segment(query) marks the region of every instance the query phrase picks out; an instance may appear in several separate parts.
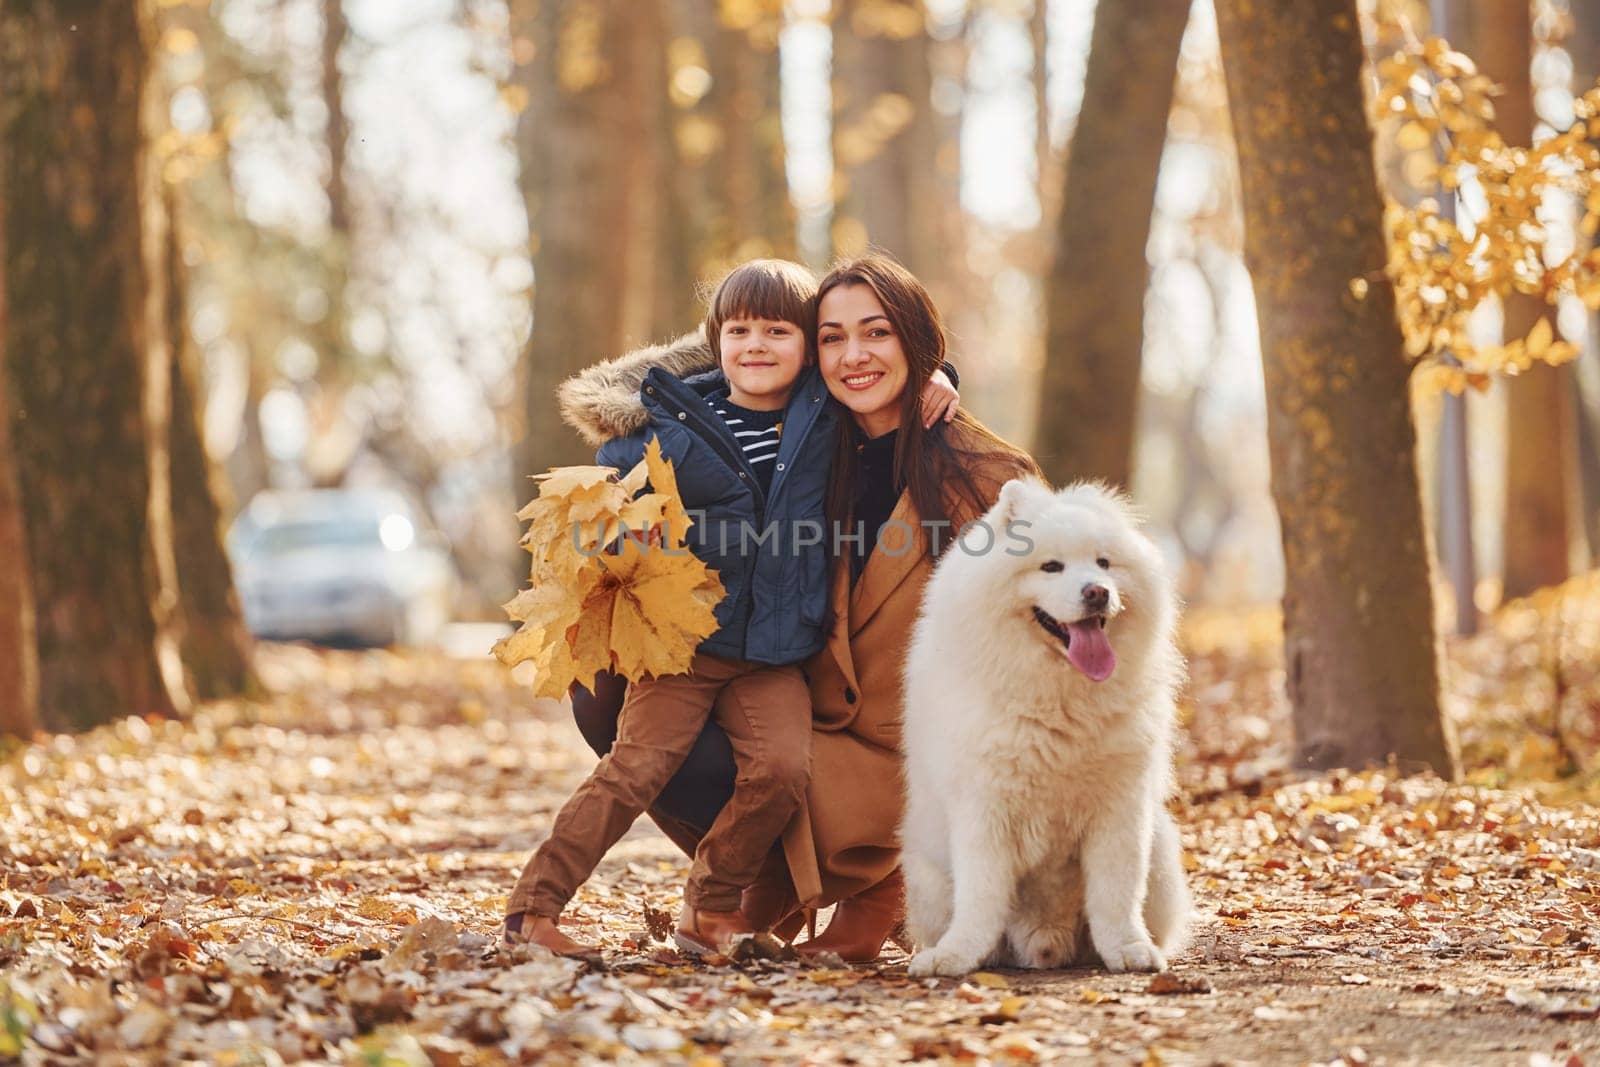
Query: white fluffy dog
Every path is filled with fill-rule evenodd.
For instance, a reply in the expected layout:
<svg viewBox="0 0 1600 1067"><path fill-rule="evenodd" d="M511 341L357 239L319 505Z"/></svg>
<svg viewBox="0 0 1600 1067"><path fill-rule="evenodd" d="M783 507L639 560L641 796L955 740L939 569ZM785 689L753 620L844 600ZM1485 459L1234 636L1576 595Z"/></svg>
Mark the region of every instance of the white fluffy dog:
<svg viewBox="0 0 1600 1067"><path fill-rule="evenodd" d="M910 963L911 975L961 975L990 961L1049 969L1088 959L1082 928L1099 959L1112 971L1161 971L1183 940L1190 912L1176 827L1163 805L1170 791L1175 692L1185 669L1172 637L1178 608L1163 561L1119 494L1081 482L1054 493L1036 481L1007 482L994 508L947 551L930 580L908 659L904 731L908 796L901 836L910 933L921 948Z"/></svg>

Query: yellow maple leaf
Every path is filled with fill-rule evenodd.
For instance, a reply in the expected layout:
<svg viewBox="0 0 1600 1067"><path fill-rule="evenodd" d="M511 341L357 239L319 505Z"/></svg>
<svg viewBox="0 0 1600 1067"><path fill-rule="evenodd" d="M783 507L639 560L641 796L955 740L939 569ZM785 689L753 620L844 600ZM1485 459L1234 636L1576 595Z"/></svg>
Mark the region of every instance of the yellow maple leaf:
<svg viewBox="0 0 1600 1067"><path fill-rule="evenodd" d="M1553 328L1548 318L1542 317L1533 325L1526 339L1526 350L1529 355L1536 358L1542 357L1550 347L1554 339Z"/></svg>
<svg viewBox="0 0 1600 1067"><path fill-rule="evenodd" d="M579 670L574 661L565 635L553 635L541 648L537 656L533 659L535 674L535 695L558 699L566 696L571 684L578 679Z"/></svg>
<svg viewBox="0 0 1600 1067"><path fill-rule="evenodd" d="M566 635L576 681L592 690L595 675L599 670L612 668L615 663L611 622L612 605L617 596L617 585L606 577L602 578L583 602L577 619Z"/></svg>
<svg viewBox="0 0 1600 1067"><path fill-rule="evenodd" d="M598 579L598 575L591 571L583 574L570 586L562 586L552 582L544 582L525 589L503 607L511 618L548 628L563 630L577 620L579 605Z"/></svg>
<svg viewBox="0 0 1600 1067"><path fill-rule="evenodd" d="M549 497L569 497L581 490L586 490L613 480L617 474L614 468L601 465L556 467L532 478L539 484L541 499Z"/></svg>
<svg viewBox="0 0 1600 1067"><path fill-rule="evenodd" d="M660 519L666 537L665 546L674 549L681 549L687 544L687 533L693 524L682 504L673 467L670 461L664 458L658 439L653 438L647 445L643 462L653 494L664 498Z"/></svg>
<svg viewBox="0 0 1600 1067"><path fill-rule="evenodd" d="M628 540L617 555L604 557L602 564L619 589L610 617L611 644L619 671L631 678L678 673L686 667L699 640L716 629L713 607L723 596L720 580L684 548L667 545L652 546ZM709 581L715 583L716 595L708 607L706 598L695 594Z"/></svg>
<svg viewBox="0 0 1600 1067"><path fill-rule="evenodd" d="M620 478L610 467L560 467L536 478L540 495L518 513L530 525L522 543L531 556L530 585L504 606L509 616L523 625L493 650L507 666L531 660L536 673L536 693L560 698L574 681L592 689L596 672L614 668L631 680L686 671L698 642L716 630L714 609L725 594L719 578L687 549L687 533L693 523L682 503L672 465L653 438L642 461Z"/></svg>
<svg viewBox="0 0 1600 1067"><path fill-rule="evenodd" d="M570 518L579 523L592 521L616 514L629 496L617 482L609 482L601 485L575 491L569 498L567 511Z"/></svg>
<svg viewBox="0 0 1600 1067"><path fill-rule="evenodd" d="M542 649L544 633L543 628L526 623L514 633L493 645L493 654L508 666L513 666L524 661L536 658Z"/></svg>

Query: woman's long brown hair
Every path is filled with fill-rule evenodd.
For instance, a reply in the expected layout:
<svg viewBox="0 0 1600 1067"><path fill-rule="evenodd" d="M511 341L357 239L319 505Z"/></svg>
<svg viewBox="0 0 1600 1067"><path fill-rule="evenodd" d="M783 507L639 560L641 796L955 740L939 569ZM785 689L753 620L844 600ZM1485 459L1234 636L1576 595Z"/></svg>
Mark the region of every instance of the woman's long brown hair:
<svg viewBox="0 0 1600 1067"><path fill-rule="evenodd" d="M966 502L974 514L986 511L989 505L968 469L967 456L997 453L1015 455L1020 470L1034 467L1025 454L986 427L962 408L953 421L984 446L981 450L957 449L951 442L945 421L925 429L920 416L922 390L945 361L946 339L942 321L928 291L913 274L887 255L873 253L837 264L819 283L817 305L833 288L860 285L870 288L882 305L909 364L909 374L900 401L900 424L895 447L894 472L896 484L906 486L921 521L950 522L948 502L952 493ZM834 530L849 522L857 480L858 466L852 420L840 419L826 512ZM941 550L953 542L953 536L940 537Z"/></svg>

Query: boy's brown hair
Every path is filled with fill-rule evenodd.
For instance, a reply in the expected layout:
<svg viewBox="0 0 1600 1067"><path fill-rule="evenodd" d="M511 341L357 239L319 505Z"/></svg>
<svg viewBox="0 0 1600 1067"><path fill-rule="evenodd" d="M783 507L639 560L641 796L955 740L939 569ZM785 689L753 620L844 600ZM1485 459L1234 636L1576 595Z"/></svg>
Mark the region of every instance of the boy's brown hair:
<svg viewBox="0 0 1600 1067"><path fill-rule="evenodd" d="M720 331L724 322L737 317L748 317L791 322L801 330L807 341L807 361L814 362L815 351L817 279L809 269L798 263L780 259L759 259L746 262L732 269L718 284L709 299L705 328L706 339L713 355L720 361Z"/></svg>

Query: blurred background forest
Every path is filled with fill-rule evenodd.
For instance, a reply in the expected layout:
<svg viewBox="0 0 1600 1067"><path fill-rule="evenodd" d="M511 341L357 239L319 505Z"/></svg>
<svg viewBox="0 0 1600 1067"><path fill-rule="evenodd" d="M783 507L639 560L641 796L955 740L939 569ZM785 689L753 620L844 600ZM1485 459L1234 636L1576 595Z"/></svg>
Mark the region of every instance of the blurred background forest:
<svg viewBox="0 0 1600 1067"><path fill-rule="evenodd" d="M443 620L497 622L523 571L515 515L533 473L588 456L555 415L553 385L580 366L695 327L699 288L749 256L794 256L816 267L874 244L900 258L930 286L948 320L964 405L1038 456L1053 479L1090 475L1129 485L1179 569L1192 611L1273 605L1285 591L1284 551L1272 489L1260 320L1246 245L1244 196L1217 11L1201 0L411 0L154 0L111 16L74 3L34 4L5 16L4 317L0 457L13 441L19 462L0 479L0 556L32 554L32 601L48 689L51 627L84 597L112 619L146 614L164 687L223 694L246 675L227 568L206 531L230 525L234 575L254 625L284 571L248 559L270 547L258 531L293 499L263 491L344 487L385 523L382 546L430 553L444 605L380 636L439 640ZM1600 546L1600 332L1595 329L1593 110L1600 63L1600 4L1587 0L1362 0L1360 31L1394 283L1412 376L1420 477L1444 629L1471 632L1480 612L1583 573ZM44 455L119 455L83 489L51 486ZM116 435L122 396L159 438L148 465ZM76 341L102 361L120 343L156 357L70 369ZM154 577L135 579L115 559L83 563L120 538ZM1243 41L1232 87L1235 115L1252 92ZM1366 489L1376 499L1408 492L1410 473ZM51 525L26 516L31 498L53 500ZM1285 264L1320 250L1278 241ZM1349 300L1364 300L1369 279L1351 276ZM44 228L66 203L63 232Z"/></svg>
<svg viewBox="0 0 1600 1067"><path fill-rule="evenodd" d="M331 0L162 2L155 41L166 125L154 134L181 228L190 331L200 359L206 451L225 466L232 508L267 486L382 484L400 487L453 544L466 615L493 619L513 577L517 478L584 455L540 393L570 367L692 328L700 310L697 291L734 262L757 255L792 255L818 267L873 243L897 255L932 286L950 322L968 406L1003 433L1030 445L1041 422L1091 417L1038 404L1057 207L1083 101L1095 4L1086 0L780 2L776 0L660 0L622 5L421 2L402 5ZM1117 312L1125 346L1144 331L1132 490L1190 567L1191 602L1272 602L1282 589L1279 539L1268 490L1258 334L1242 246L1238 183L1213 16L1205 0L1141 7L1108 65L1118 84L1099 88L1120 119L1093 148L1110 190L1151 168L1138 154L1160 153L1147 248L1151 282L1141 301L1094 286L1095 311ZM1487 72L1511 91L1501 112L1534 107L1538 134L1570 126L1573 89L1591 86L1600 64L1600 14L1551 3L1536 12L1528 69ZM1506 422L1502 395L1474 396L1471 449L1480 606L1497 604L1503 549ZM539 198L567 166L616 184L605 230L562 233L536 298ZM1594 416L1600 408L1600 356L1591 351L1569 375L1584 408L1587 537L1596 531ZM1517 5L1496 5L1507 21L1465 19L1454 43L1472 53L1515 41ZM609 77L617 82L591 115L546 123L551 97ZM1588 317L1576 299L1561 308L1561 335L1588 349ZM1391 196L1411 197L1400 146L1389 142ZM536 307L560 322L541 323L558 355L530 346ZM1426 33L1426 4L1383 11ZM1137 233L1111 235L1109 255L1136 255ZM1106 277L1091 259L1075 280ZM1374 53L1390 44L1369 26Z"/></svg>
<svg viewBox="0 0 1600 1067"><path fill-rule="evenodd" d="M0 0L0 1057L420 1063L674 1055L902 1061L945 1057L1306 1062L1579 1062L1594 1029L1600 882L1600 0ZM649 830L623 845L575 911L602 931L617 970L589 974L511 949L494 951L512 877L592 758L564 709L487 655L528 568L516 519L539 471L592 458L556 413L555 384L592 363L696 327L700 289L743 258L788 255L818 268L875 245L926 281L946 317L964 405L1035 455L1052 481L1094 476L1129 488L1179 575L1187 606L1175 808L1203 921L1185 981L1161 988L1080 973L939 991L884 972L705 970L659 952L650 931L675 907L683 866Z"/></svg>

